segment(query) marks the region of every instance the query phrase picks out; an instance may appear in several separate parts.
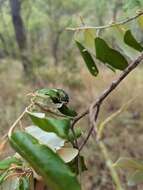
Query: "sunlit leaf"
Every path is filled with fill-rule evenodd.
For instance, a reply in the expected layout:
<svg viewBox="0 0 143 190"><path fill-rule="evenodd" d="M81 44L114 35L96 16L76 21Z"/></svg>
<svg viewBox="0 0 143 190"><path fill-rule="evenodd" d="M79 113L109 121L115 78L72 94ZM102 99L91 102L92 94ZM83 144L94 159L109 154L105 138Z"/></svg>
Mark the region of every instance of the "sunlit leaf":
<svg viewBox="0 0 143 190"><path fill-rule="evenodd" d="M80 42L76 41L77 47L78 47L82 57L84 60L89 71L93 76L97 76L98 74L98 69L96 65L94 60L89 52Z"/></svg>
<svg viewBox="0 0 143 190"><path fill-rule="evenodd" d="M25 129L27 133L28 133L37 139L38 139L38 140L40 143L45 145L52 149L54 151L58 149L59 149L64 146L65 140L66 139L63 139L58 136L54 133L50 132L46 132L39 128L40 127L34 126L28 126L30 127L26 127Z"/></svg>
<svg viewBox="0 0 143 190"><path fill-rule="evenodd" d="M80 190L80 186L76 178L75 174L71 172L69 168L59 156L46 146L44 145L39 144L37 140L30 135L24 132L17 131L12 134L9 140L13 148L26 160L27 160L37 173L41 176L42 176L45 182L48 186L50 188L53 190Z"/></svg>
<svg viewBox="0 0 143 190"><path fill-rule="evenodd" d="M129 46L124 42L124 36L126 32L128 29L128 27L124 25L125 26L121 25L116 25L110 29L110 31L109 35L113 38L115 43L116 43L116 46L120 48L123 51L124 55L128 56L131 60L137 58L135 57L139 56L140 53L136 50Z"/></svg>
<svg viewBox="0 0 143 190"><path fill-rule="evenodd" d="M124 42L131 47L141 52L142 50L143 52L143 48L139 42L137 42L137 41L134 37L130 30L127 30L124 36Z"/></svg>
<svg viewBox="0 0 143 190"><path fill-rule="evenodd" d="M1 161L0 162L0 170L4 170L9 168L12 164L21 165L22 164L20 159L15 158L17 157L11 156L13 157L9 157Z"/></svg>
<svg viewBox="0 0 143 190"><path fill-rule="evenodd" d="M129 169L138 170L142 170L143 172L143 162L135 160L136 159L128 158L118 158L120 159L116 161L113 165L114 167L124 169Z"/></svg>
<svg viewBox="0 0 143 190"><path fill-rule="evenodd" d="M59 136L63 138L68 138L68 135L70 127L70 119L56 119L49 117L42 117L42 118L37 116L37 113L36 116L34 112L28 112L29 115L35 125L39 127L43 130L49 132L53 132L57 134Z"/></svg>
<svg viewBox="0 0 143 190"><path fill-rule="evenodd" d="M99 38L99 37L95 39L96 56L96 58L103 62L105 65L106 63L110 65L114 68L116 69L123 70L128 66L128 62L127 61L121 53L109 47L107 43L101 38Z"/></svg>
<svg viewBox="0 0 143 190"><path fill-rule="evenodd" d="M57 151L57 154L65 161L63 162L67 162L65 163L69 162L75 158L78 154L78 150L75 148L70 148L64 147L60 149Z"/></svg>
<svg viewBox="0 0 143 190"><path fill-rule="evenodd" d="M139 18L137 19L140 27L141 27L142 30L143 28L143 15L139 16L141 17L137 17Z"/></svg>
<svg viewBox="0 0 143 190"><path fill-rule="evenodd" d="M85 29L84 32L84 42L86 46L93 49L94 47L95 31L95 29Z"/></svg>

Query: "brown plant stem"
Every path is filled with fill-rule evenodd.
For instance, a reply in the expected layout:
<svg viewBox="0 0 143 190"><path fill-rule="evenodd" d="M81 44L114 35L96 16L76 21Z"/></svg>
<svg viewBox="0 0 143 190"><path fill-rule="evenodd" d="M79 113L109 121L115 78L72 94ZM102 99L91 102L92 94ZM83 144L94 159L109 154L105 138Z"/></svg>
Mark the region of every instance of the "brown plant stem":
<svg viewBox="0 0 143 190"><path fill-rule="evenodd" d="M93 122L93 118L91 122L93 123L87 135L87 136L84 141L80 148L80 150L84 147L93 131L98 117L99 109L102 103L114 89L116 89L121 82L127 77L129 73L135 69L141 62L143 59L143 53L141 53L141 55L137 57L134 61L131 62L128 66L120 75L116 80L112 81L112 82L107 89L104 90L98 98L94 101L93 102L89 108L75 118L72 123L72 127L73 129L75 125L78 121L91 112L93 112L94 109L96 109L96 112L94 114L94 120Z"/></svg>

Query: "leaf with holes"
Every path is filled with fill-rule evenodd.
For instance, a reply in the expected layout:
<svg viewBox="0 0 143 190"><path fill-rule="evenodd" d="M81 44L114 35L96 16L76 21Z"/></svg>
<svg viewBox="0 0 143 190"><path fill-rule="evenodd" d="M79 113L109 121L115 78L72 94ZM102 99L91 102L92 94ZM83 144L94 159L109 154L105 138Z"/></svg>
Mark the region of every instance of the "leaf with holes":
<svg viewBox="0 0 143 190"><path fill-rule="evenodd" d="M34 124L45 131L49 132L53 132L57 134L59 136L63 138L68 139L68 135L70 127L70 119L66 118L67 119L56 119L49 117L44 116L40 117L42 116L39 117L37 113L31 112L27 112L29 115Z"/></svg>

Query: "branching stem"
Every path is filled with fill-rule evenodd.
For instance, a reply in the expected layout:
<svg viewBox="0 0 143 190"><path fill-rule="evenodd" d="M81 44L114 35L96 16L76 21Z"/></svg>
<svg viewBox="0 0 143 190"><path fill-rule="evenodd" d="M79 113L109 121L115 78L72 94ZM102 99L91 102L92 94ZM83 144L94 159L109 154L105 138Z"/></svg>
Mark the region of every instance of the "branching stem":
<svg viewBox="0 0 143 190"><path fill-rule="evenodd" d="M109 24L101 26L86 26L86 25L78 27L72 28L73 27L68 27L67 30L74 31L78 31L88 29L104 29L119 25L121 25L125 24L134 20L142 15L143 15L143 12L137 12L139 13L134 16L129 18L122 21L117 22L115 23L113 22Z"/></svg>
<svg viewBox="0 0 143 190"><path fill-rule="evenodd" d="M116 80L112 81L112 82L106 90L101 93L101 95L93 102L89 108L75 118L72 123L72 128L74 128L75 124L81 119L85 116L90 113L91 108L92 106L92 112L94 108L95 110L96 108L96 112L94 114L94 122L92 119L92 125L87 135L87 136L84 141L80 148L79 148L81 152L82 149L86 144L94 129L96 124L96 122L98 118L99 110L103 101L109 96L112 91L114 91L123 80L124 79L128 76L128 74L132 71L140 64L143 59L143 53L141 53L141 55L137 57L134 61L131 62L128 66L120 75Z"/></svg>

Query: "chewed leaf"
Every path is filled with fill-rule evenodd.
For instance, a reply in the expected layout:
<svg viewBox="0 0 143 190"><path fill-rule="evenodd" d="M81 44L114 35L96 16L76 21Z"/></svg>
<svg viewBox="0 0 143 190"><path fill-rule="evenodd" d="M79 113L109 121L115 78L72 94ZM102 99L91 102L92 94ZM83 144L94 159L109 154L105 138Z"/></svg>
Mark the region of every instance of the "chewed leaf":
<svg viewBox="0 0 143 190"><path fill-rule="evenodd" d="M58 154L64 161L65 162L67 163L74 159L78 154L78 150L74 148L69 148L65 147L67 148L64 147L60 149L57 151Z"/></svg>
<svg viewBox="0 0 143 190"><path fill-rule="evenodd" d="M95 44L96 54L96 58L103 62L105 64L111 65L112 67L116 69L123 70L128 66L128 62L127 61L121 53L116 50L113 49L109 47L107 43L101 38L99 38L99 37L95 39Z"/></svg>
<svg viewBox="0 0 143 190"><path fill-rule="evenodd" d="M45 118L45 113L39 112L32 112L33 116L34 116L38 118ZM27 113L31 114L32 113L27 111Z"/></svg>
<svg viewBox="0 0 143 190"><path fill-rule="evenodd" d="M116 161L113 165L114 167L124 169L129 169L138 170L142 170L143 172L143 162L135 160L136 159L128 158L118 158L120 159Z"/></svg>
<svg viewBox="0 0 143 190"><path fill-rule="evenodd" d="M36 117L34 112L28 112L29 115L31 119L34 124L35 125L43 130L47 132L51 132L55 133L59 136L63 138L68 139L68 135L70 127L70 119L66 118L68 119L57 119L50 117L37 117L37 114Z"/></svg>
<svg viewBox="0 0 143 190"><path fill-rule="evenodd" d="M59 149L64 146L65 140L66 139L63 139L58 136L54 133L50 132L46 132L39 128L40 127L34 126L30 126L25 128L26 132L30 134L37 139L38 139L38 140L40 143L45 145L52 149L54 151L58 149Z"/></svg>
<svg viewBox="0 0 143 190"><path fill-rule="evenodd" d="M133 35L130 30L127 30L124 36L124 42L129 46L137 50L137 51L141 51L139 52L143 51L143 48L139 42L137 42L137 41Z"/></svg>
<svg viewBox="0 0 143 190"><path fill-rule="evenodd" d="M99 72L94 60L89 52L80 42L76 41L77 47L78 47L82 57L84 60L89 71L93 76L97 76L98 75L98 71Z"/></svg>

